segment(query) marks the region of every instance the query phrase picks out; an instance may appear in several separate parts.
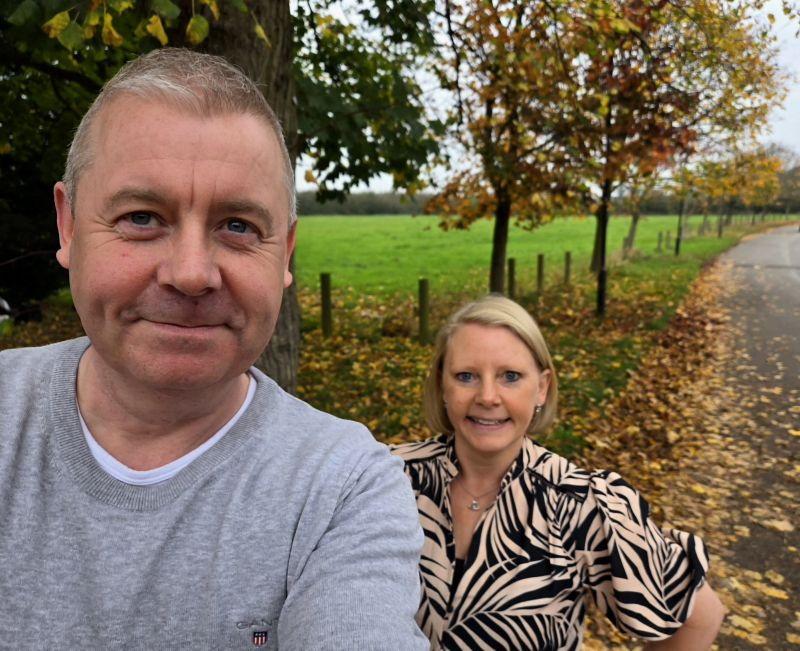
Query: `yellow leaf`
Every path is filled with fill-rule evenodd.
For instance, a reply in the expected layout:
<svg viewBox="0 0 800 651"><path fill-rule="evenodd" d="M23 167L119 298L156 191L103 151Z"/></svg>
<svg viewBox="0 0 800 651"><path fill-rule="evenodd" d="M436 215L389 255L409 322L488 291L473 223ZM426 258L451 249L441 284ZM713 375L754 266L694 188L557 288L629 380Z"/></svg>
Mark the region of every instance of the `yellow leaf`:
<svg viewBox="0 0 800 651"><path fill-rule="evenodd" d="M88 40L94 37L97 27L100 23L101 15L99 11L92 9L87 15L84 21L83 32L84 38Z"/></svg>
<svg viewBox="0 0 800 651"><path fill-rule="evenodd" d="M198 45L203 42L208 35L209 31L209 25L207 20L202 16L196 13L190 20L186 29L186 35L192 45Z"/></svg>
<svg viewBox="0 0 800 651"><path fill-rule="evenodd" d="M788 600L789 596L787 592L781 589L775 588L759 582L756 582L751 585L762 593L772 598L784 600Z"/></svg>
<svg viewBox="0 0 800 651"><path fill-rule="evenodd" d="M120 14L134 6L133 0L110 0L109 4L116 13Z"/></svg>
<svg viewBox="0 0 800 651"><path fill-rule="evenodd" d="M790 430L789 431L790 435L796 437L800 437L800 430L792 429Z"/></svg>
<svg viewBox="0 0 800 651"><path fill-rule="evenodd" d="M305 181L308 183L312 183L316 182L316 178L312 170L306 170L304 176Z"/></svg>
<svg viewBox="0 0 800 651"><path fill-rule="evenodd" d="M706 488L700 484L696 483L693 483L690 488L696 493L702 495L706 494L707 492Z"/></svg>
<svg viewBox="0 0 800 651"><path fill-rule="evenodd" d="M749 641L752 645L757 646L765 646L768 641L764 636L757 634L749 633L740 629L736 629L732 630L734 635L742 639Z"/></svg>
<svg viewBox="0 0 800 651"><path fill-rule="evenodd" d="M219 20L220 16L220 12L217 0L201 0L201 3L207 5L210 9L215 20Z"/></svg>
<svg viewBox="0 0 800 651"><path fill-rule="evenodd" d="M729 624L739 629L742 629L751 633L759 633L764 629L764 624L752 618L743 617L735 614L732 614L728 620Z"/></svg>
<svg viewBox="0 0 800 651"><path fill-rule="evenodd" d="M164 46L168 43L168 38L166 34L161 20L158 15L152 15L149 20L146 29L147 32L154 37Z"/></svg>
<svg viewBox="0 0 800 651"><path fill-rule="evenodd" d="M103 18L102 39L105 44L118 47L124 43L124 38L117 32L113 26L112 16L108 13L106 13Z"/></svg>
<svg viewBox="0 0 800 651"><path fill-rule="evenodd" d="M271 43L264 30L262 26L256 21L254 28L257 38L263 41L267 47L271 47Z"/></svg>
<svg viewBox="0 0 800 651"><path fill-rule="evenodd" d="M42 25L43 30L50 38L55 38L65 30L71 21L68 11L62 11L54 16Z"/></svg>
<svg viewBox="0 0 800 651"><path fill-rule="evenodd" d="M784 519L785 520L767 520L763 522L764 526L775 531L782 532L790 532L794 530L794 526L788 520Z"/></svg>
<svg viewBox="0 0 800 651"><path fill-rule="evenodd" d="M800 635L799 635L792 633L787 633L786 635L786 639L790 644L799 645L800 645Z"/></svg>

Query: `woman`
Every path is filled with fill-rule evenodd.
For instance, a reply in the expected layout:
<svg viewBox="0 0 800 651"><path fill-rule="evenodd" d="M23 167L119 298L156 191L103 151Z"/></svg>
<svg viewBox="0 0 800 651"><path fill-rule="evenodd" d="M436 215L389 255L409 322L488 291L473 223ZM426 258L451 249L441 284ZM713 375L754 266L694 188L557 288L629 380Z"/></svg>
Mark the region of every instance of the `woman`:
<svg viewBox="0 0 800 651"><path fill-rule="evenodd" d="M661 532L648 517L648 507L640 495L613 472L587 472L533 442L527 435L545 432L555 417L558 385L550 354L534 320L521 306L501 296L488 296L458 310L438 335L432 367L425 385L424 408L429 426L444 435L425 442L397 446L393 451L403 458L415 493L425 540L420 567L424 591L417 619L435 649L578 650L583 636L584 594L591 593L598 606L620 630L649 641L646 649L709 649L724 616L722 605L704 579L708 558L701 539L677 530Z"/></svg>

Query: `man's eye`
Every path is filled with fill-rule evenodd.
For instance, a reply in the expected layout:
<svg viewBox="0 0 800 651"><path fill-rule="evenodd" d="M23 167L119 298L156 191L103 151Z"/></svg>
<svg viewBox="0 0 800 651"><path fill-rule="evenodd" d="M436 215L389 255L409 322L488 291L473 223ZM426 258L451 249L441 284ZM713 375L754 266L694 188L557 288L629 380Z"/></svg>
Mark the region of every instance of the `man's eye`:
<svg viewBox="0 0 800 651"><path fill-rule="evenodd" d="M136 212L128 215L127 220L132 224L136 226L148 226L153 225L154 218L152 214L144 212Z"/></svg>
<svg viewBox="0 0 800 651"><path fill-rule="evenodd" d="M515 382L519 380L521 376L519 372L513 371L506 371L503 375L504 380L508 382Z"/></svg>
<svg viewBox="0 0 800 651"><path fill-rule="evenodd" d="M246 234L253 231L250 225L246 221L236 219L232 219L226 222L226 229L230 232L238 234Z"/></svg>
<svg viewBox="0 0 800 651"><path fill-rule="evenodd" d="M470 382L473 378L473 374L469 372L460 372L455 374L456 380L460 382Z"/></svg>

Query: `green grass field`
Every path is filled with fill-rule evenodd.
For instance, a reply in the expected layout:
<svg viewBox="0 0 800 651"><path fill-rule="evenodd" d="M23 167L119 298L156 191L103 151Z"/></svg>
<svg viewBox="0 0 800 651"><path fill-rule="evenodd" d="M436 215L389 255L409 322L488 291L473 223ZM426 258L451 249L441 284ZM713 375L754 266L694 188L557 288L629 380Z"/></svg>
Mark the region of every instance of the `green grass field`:
<svg viewBox="0 0 800 651"><path fill-rule="evenodd" d="M296 270L300 288L317 289L321 272L330 272L334 289L351 289L377 295L416 293L419 277L428 277L432 293L447 293L478 285L487 286L491 250L493 221L480 221L467 231L441 231L436 216L386 216L364 217L332 216L307 216L300 219L296 257ZM507 256L516 259L518 285L522 290L535 285L536 259L539 253L545 253L545 276L553 280L563 277L564 253L571 250L573 274L587 272L595 230L595 218L560 218L533 231L511 226ZM641 256L658 261L669 260L672 252L657 253L658 233L671 231L673 239L678 221L674 216L642 217L637 233L636 246ZM719 240L715 231L699 239L696 234L702 218L698 216L689 218L690 234L682 246L683 257L698 256L703 259L730 246L741 232L737 225ZM611 219L608 235L608 251L612 260L619 256L630 222L629 218L619 217Z"/></svg>

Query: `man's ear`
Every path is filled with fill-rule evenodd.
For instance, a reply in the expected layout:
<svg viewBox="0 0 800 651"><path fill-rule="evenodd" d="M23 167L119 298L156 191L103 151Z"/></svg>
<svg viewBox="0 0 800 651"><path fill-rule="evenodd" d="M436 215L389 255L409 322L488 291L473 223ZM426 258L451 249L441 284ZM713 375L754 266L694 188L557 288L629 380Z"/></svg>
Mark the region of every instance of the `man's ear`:
<svg viewBox="0 0 800 651"><path fill-rule="evenodd" d="M66 269L69 269L71 243L73 238L74 226L74 218L66 187L63 182L57 182L54 187L54 199L57 215L57 225L60 243L60 247L56 254L57 261Z"/></svg>
<svg viewBox="0 0 800 651"><path fill-rule="evenodd" d="M291 260L296 242L297 219L290 229L287 238L287 248L284 273L284 286L285 288L290 286L293 279L293 275L291 271Z"/></svg>

